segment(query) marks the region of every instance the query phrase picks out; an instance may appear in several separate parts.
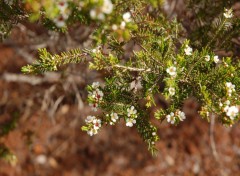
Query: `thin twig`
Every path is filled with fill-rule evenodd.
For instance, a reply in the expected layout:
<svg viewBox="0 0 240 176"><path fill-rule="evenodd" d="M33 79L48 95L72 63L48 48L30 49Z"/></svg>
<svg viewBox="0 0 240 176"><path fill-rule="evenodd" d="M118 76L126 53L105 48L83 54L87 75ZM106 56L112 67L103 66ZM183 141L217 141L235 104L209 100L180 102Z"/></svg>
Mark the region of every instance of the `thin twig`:
<svg viewBox="0 0 240 176"><path fill-rule="evenodd" d="M215 119L215 114L211 114L210 117L211 121L210 119L210 135L209 133L210 137L210 144L213 155L216 160L218 160L218 154L216 148L215 140L214 137L214 133Z"/></svg>
<svg viewBox="0 0 240 176"><path fill-rule="evenodd" d="M151 71L150 67L149 69L139 68L129 67L121 65L115 64L117 65L113 65L113 67L125 69L131 71L144 72L151 72Z"/></svg>

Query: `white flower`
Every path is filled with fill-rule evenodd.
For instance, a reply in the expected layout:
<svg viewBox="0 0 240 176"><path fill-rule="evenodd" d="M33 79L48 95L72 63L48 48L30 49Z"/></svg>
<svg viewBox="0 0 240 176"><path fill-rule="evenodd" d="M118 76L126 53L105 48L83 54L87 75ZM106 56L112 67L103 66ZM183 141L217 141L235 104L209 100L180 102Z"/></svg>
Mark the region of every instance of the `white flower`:
<svg viewBox="0 0 240 176"><path fill-rule="evenodd" d="M101 11L106 14L110 14L113 10L113 5L111 1L112 0L104 0L103 2L103 6L101 7Z"/></svg>
<svg viewBox="0 0 240 176"><path fill-rule="evenodd" d="M97 9L93 9L91 10L90 11L90 16L92 19L96 19L103 20L105 19L105 15L101 12L98 12Z"/></svg>
<svg viewBox="0 0 240 176"><path fill-rule="evenodd" d="M130 22L131 20L131 13L129 12L127 12L123 14L123 20L126 22Z"/></svg>
<svg viewBox="0 0 240 176"><path fill-rule="evenodd" d="M117 114L118 113L111 113L111 121L115 123L119 118Z"/></svg>
<svg viewBox="0 0 240 176"><path fill-rule="evenodd" d="M90 17L93 19L95 19L97 15L97 13L96 9L91 9L90 12Z"/></svg>
<svg viewBox="0 0 240 176"><path fill-rule="evenodd" d="M92 84L92 88L95 89L99 88L100 85L99 82L93 82Z"/></svg>
<svg viewBox="0 0 240 176"><path fill-rule="evenodd" d="M236 106L232 106L228 108L226 114L226 115L230 117L230 119L234 120L234 116L235 118L237 116L239 111L237 107Z"/></svg>
<svg viewBox="0 0 240 176"><path fill-rule="evenodd" d="M170 95L172 96L175 95L175 88L171 87L168 89Z"/></svg>
<svg viewBox="0 0 240 176"><path fill-rule="evenodd" d="M207 62L210 61L210 57L211 56L207 55L206 54L205 59Z"/></svg>
<svg viewBox="0 0 240 176"><path fill-rule="evenodd" d="M223 110L225 111L223 112L227 112L229 108L229 106L225 106Z"/></svg>
<svg viewBox="0 0 240 176"><path fill-rule="evenodd" d="M134 106L130 106L132 107L127 109L128 117L132 116L136 116L137 111L136 110Z"/></svg>
<svg viewBox="0 0 240 176"><path fill-rule="evenodd" d="M94 126L94 129L97 130L101 127L101 120L99 119L94 119L92 122Z"/></svg>
<svg viewBox="0 0 240 176"><path fill-rule="evenodd" d="M88 135L92 136L98 133L98 130L94 129L89 129L87 132Z"/></svg>
<svg viewBox="0 0 240 176"><path fill-rule="evenodd" d="M207 110L206 115L208 118L210 113L208 111Z"/></svg>
<svg viewBox="0 0 240 176"><path fill-rule="evenodd" d="M235 90L235 85L230 82L226 82L225 85L227 90L228 96L231 96L232 92L236 91Z"/></svg>
<svg viewBox="0 0 240 176"><path fill-rule="evenodd" d="M65 26L66 25L64 17L61 15L60 15L53 20L57 27L61 28Z"/></svg>
<svg viewBox="0 0 240 176"><path fill-rule="evenodd" d="M98 89L96 89L96 97L98 100L102 100L103 95L104 95L102 91Z"/></svg>
<svg viewBox="0 0 240 176"><path fill-rule="evenodd" d="M219 60L218 56L214 56L214 62L217 63L219 62Z"/></svg>
<svg viewBox="0 0 240 176"><path fill-rule="evenodd" d="M172 111L170 114L166 116L167 120L167 122L171 123L172 124L176 123L175 122L175 120L174 113Z"/></svg>
<svg viewBox="0 0 240 176"><path fill-rule="evenodd" d="M223 14L225 18L232 18L233 16L233 14L232 11L233 13L232 9L225 9L225 10L224 14Z"/></svg>
<svg viewBox="0 0 240 176"><path fill-rule="evenodd" d="M185 113L181 111L178 111L178 116L180 121L182 121L186 119Z"/></svg>
<svg viewBox="0 0 240 176"><path fill-rule="evenodd" d="M175 77L177 75L176 68L177 67L172 66L168 68L166 69L168 70L166 70L169 75Z"/></svg>
<svg viewBox="0 0 240 176"><path fill-rule="evenodd" d="M192 55L192 50L193 52L192 48L187 45L186 44L186 48L184 50L185 54L188 55Z"/></svg>
<svg viewBox="0 0 240 176"><path fill-rule="evenodd" d="M130 127L134 126L132 125L136 123L136 120L132 118L127 118L126 121L126 126Z"/></svg>
<svg viewBox="0 0 240 176"><path fill-rule="evenodd" d="M234 89L235 91L235 85L230 82L226 82L226 84L225 84L227 89Z"/></svg>
<svg viewBox="0 0 240 176"><path fill-rule="evenodd" d="M155 136L156 134L156 132L152 132L152 135Z"/></svg>
<svg viewBox="0 0 240 176"><path fill-rule="evenodd" d="M112 30L114 31L118 29L118 26L115 24L112 25Z"/></svg>
<svg viewBox="0 0 240 176"><path fill-rule="evenodd" d="M103 95L104 95L102 91L98 89L94 90L93 92L89 92L89 95L88 96L93 98L97 100L95 101L99 101L102 100Z"/></svg>
<svg viewBox="0 0 240 176"><path fill-rule="evenodd" d="M91 103L89 104L92 108L92 110L96 112L98 107L98 104L96 103Z"/></svg>
<svg viewBox="0 0 240 176"><path fill-rule="evenodd" d="M67 9L68 5L67 1L65 0L60 0L57 2L57 6L60 11L63 12Z"/></svg>
<svg viewBox="0 0 240 176"><path fill-rule="evenodd" d="M94 116L87 116L87 118L85 120L86 123L92 123L94 119L95 121L96 117Z"/></svg>
<svg viewBox="0 0 240 176"><path fill-rule="evenodd" d="M231 102L228 100L226 100L225 103L226 105L230 105Z"/></svg>
<svg viewBox="0 0 240 176"><path fill-rule="evenodd" d="M122 21L120 25L121 30L122 29L125 29L126 24L125 21Z"/></svg>

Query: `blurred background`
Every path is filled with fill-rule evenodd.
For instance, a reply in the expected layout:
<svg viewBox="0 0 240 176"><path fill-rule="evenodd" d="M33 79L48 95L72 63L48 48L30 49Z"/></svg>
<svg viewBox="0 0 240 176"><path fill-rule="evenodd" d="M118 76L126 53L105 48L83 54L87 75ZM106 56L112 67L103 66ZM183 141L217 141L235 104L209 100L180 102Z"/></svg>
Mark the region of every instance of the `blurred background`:
<svg viewBox="0 0 240 176"><path fill-rule="evenodd" d="M188 118L177 127L164 123L154 122L159 128L158 133L160 140L156 145L158 150L157 155L153 156L148 152L146 144L141 140L135 128L127 128L123 122L113 127L109 126L102 129L98 135L91 137L81 130L85 117L93 113L85 102L87 97L86 86L94 81L102 81L104 74L88 70L87 63L68 65L60 71L55 73L47 73L43 75L23 75L20 67L34 62L34 58L37 58L37 49L45 47L54 54L73 48L84 48L91 43L89 36L92 31L91 27L77 24L69 28L69 32L63 34L47 30L40 25L24 22L16 25L13 29L9 38L0 44L0 148L6 148L6 153L13 153L8 157L9 162L5 160L0 160L0 176L132 176L136 175L145 176L187 176L196 175L203 176L207 175L218 176L236 176L240 175L240 123L230 127L225 127L218 123L208 123L197 115L198 104L192 99L186 101L184 108ZM171 1L164 7L170 17L177 13L181 13L184 6L181 1Z"/></svg>

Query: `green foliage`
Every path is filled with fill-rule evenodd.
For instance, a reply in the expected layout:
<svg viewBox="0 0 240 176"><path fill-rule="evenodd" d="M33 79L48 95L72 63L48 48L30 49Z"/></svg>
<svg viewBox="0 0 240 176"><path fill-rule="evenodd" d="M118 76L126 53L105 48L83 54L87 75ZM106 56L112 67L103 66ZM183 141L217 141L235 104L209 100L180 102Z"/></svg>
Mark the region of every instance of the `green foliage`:
<svg viewBox="0 0 240 176"><path fill-rule="evenodd" d="M11 153L7 147L3 144L0 143L0 158L1 158L13 165L15 165L17 161L17 159L15 155Z"/></svg>
<svg viewBox="0 0 240 176"><path fill-rule="evenodd" d="M43 49L39 49L39 58L36 62L36 63L22 67L22 72L25 73L33 73L38 74L43 73L49 71L57 71L58 67L66 64L73 63L77 63L82 62L85 60L83 58L88 54L84 52L83 52L79 49L74 49L70 51L66 52L62 52L60 55L56 54L54 55L50 54L45 48Z"/></svg>
<svg viewBox="0 0 240 176"><path fill-rule="evenodd" d="M9 133L11 130L15 129L16 126L19 118L19 114L20 113L16 112L12 115L12 119L11 120L6 122L2 124L0 124L0 137L5 135Z"/></svg>
<svg viewBox="0 0 240 176"><path fill-rule="evenodd" d="M98 117L88 116L82 130L87 132L91 136L97 133L103 125L114 125L121 120L125 121L128 127L136 126L139 133L148 146L149 150L154 154L155 148L155 143L159 138L157 134L157 127L153 124L148 113L152 107L158 108L155 113L155 117L160 123L166 119L169 123L177 125L186 118L185 114L182 110L183 102L190 97L195 97L201 106L200 114L208 120L211 113L218 115L219 120L225 125L231 125L239 121L240 91L240 63L234 53L231 57L218 57L214 51L218 50L233 51L236 46L239 50L239 46L233 45L232 38L239 36L240 26L239 18L235 18L230 8L235 1L228 2L221 0L211 3L207 1L189 1L189 6L194 18L187 27L176 19L170 20L166 18L161 7L162 1L153 0L151 1L115 0L84 1L79 5L79 1L70 1L66 6L67 13L58 6L59 1L53 2L53 6L60 10L53 11L53 15L48 13L49 9L44 3L40 4L42 8L43 18L48 20L47 26L53 30L67 30L67 25L77 21L97 27L91 36L94 41L95 48L76 49L54 55L49 53L46 49L39 49L39 59L34 63L21 68L23 72L37 74L49 71L57 71L60 66L71 63L88 62L90 69L108 72L104 86L94 83L88 86L88 101L93 110L101 109L101 113ZM156 97L160 97L168 105L164 108L159 108ZM68 16L62 21L57 20L62 14ZM32 7L32 14L39 12ZM37 15L36 19L41 18Z"/></svg>
<svg viewBox="0 0 240 176"><path fill-rule="evenodd" d="M20 21L26 17L24 10L21 7L20 9L20 4L18 0L12 0L11 4L9 1L1 0L0 3L0 41L4 40L9 34L11 29L12 29L12 26Z"/></svg>

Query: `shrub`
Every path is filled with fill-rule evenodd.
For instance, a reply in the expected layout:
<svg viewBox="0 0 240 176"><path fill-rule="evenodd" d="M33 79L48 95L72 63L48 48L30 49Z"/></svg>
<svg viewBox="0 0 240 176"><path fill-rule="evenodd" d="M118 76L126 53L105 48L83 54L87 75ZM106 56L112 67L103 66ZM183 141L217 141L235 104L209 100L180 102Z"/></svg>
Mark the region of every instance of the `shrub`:
<svg viewBox="0 0 240 176"><path fill-rule="evenodd" d="M149 109L158 105L156 97L161 97L167 104L165 108L158 108L153 116L161 122L166 121L174 125L178 124L187 117L182 109L184 101L190 97L195 97L201 106L199 112L203 118L209 121L209 117L214 114L223 125L231 126L239 120L240 90L240 80L239 43L234 42L240 32L240 20L235 14L232 8L237 1L229 1L219 0L214 2L193 0L186 1L187 6L185 11L187 15L182 14L172 19L164 9L168 3L161 0L69 0L35 0L13 1L2 1L0 17L1 22L2 39L8 34L12 25L22 20L38 21L51 30L62 32L68 31L68 26L78 23L94 26L94 30L90 36L92 40L92 47L82 49L78 48L56 54L51 54L45 49L39 49L39 58L35 63L23 67L22 72L28 74L39 74L49 71L56 71L64 65L71 63L79 63L85 61L89 63L89 68L98 71L103 71L107 73L103 83L94 82L87 87L89 104L95 112L101 109L101 116L86 116L86 124L81 128L91 136L97 134L105 125L115 125L122 119L128 127L136 127L143 140L147 143L150 151L154 154L155 148L155 142L160 139L157 134L157 127L152 124L149 114ZM219 55L217 51L224 51L231 54L224 57ZM11 15L5 15L6 10Z"/></svg>

